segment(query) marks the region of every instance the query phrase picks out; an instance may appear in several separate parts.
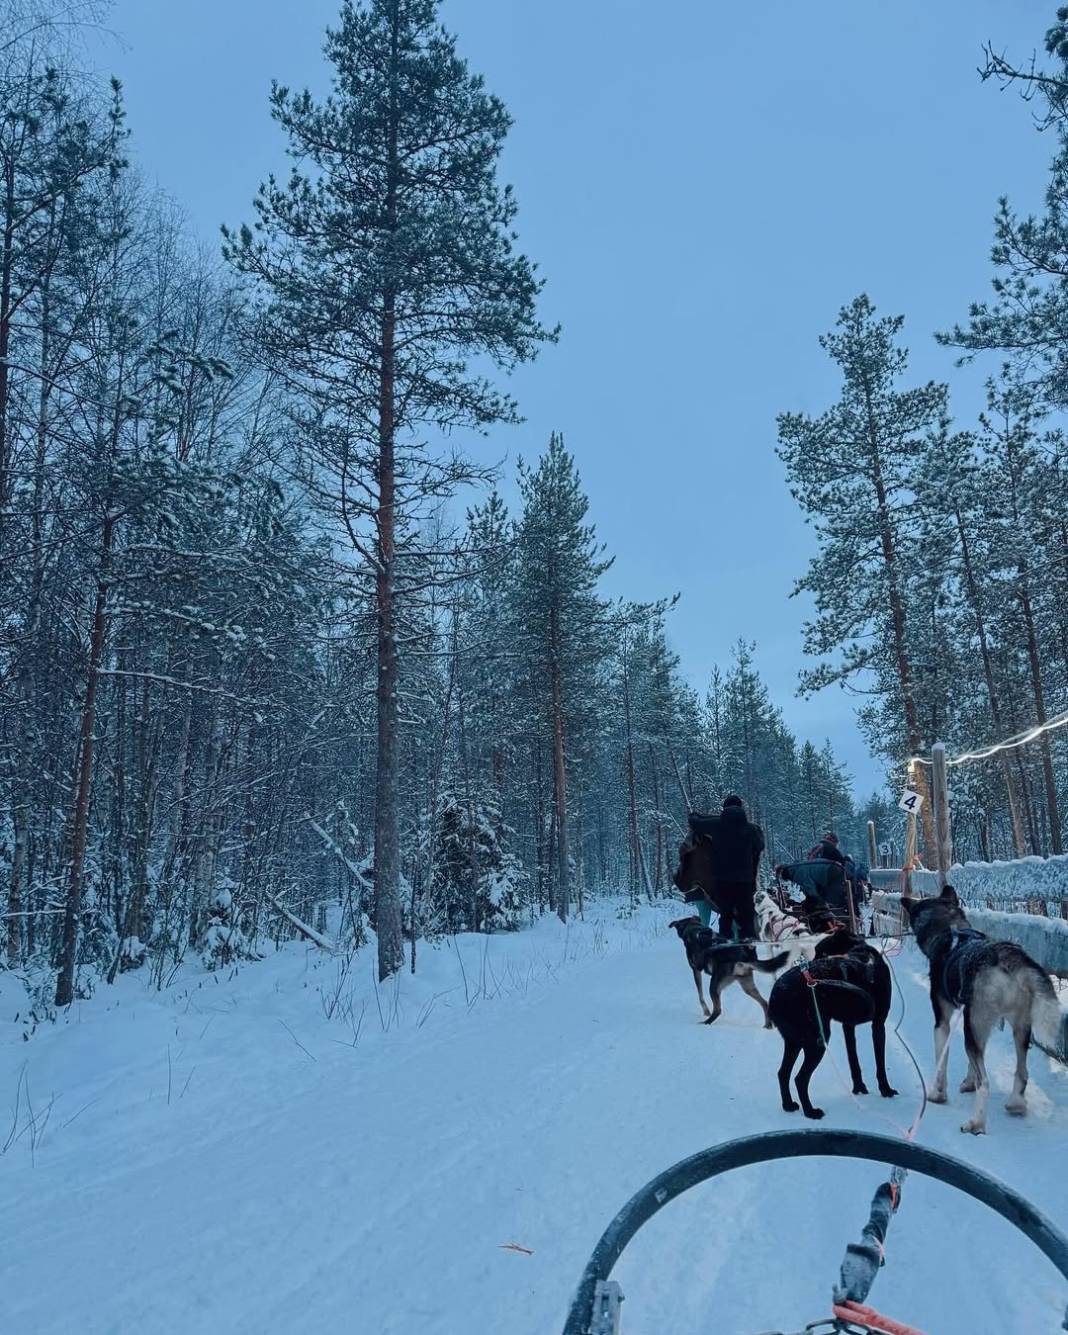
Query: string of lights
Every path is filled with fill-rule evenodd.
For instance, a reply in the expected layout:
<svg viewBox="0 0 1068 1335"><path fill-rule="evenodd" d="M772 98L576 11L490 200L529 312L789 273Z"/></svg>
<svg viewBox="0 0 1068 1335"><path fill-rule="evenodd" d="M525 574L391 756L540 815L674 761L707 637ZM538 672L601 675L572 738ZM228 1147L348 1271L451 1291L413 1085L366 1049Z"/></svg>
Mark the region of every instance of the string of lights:
<svg viewBox="0 0 1068 1335"><path fill-rule="evenodd" d="M978 750L966 752L954 757L947 757L947 765L954 766L977 760L986 759L1001 752L1027 744L1042 735L1068 725L1068 711L1065 712L1008 739ZM917 764L931 766L932 762L930 758L915 756L908 761L910 770Z"/></svg>

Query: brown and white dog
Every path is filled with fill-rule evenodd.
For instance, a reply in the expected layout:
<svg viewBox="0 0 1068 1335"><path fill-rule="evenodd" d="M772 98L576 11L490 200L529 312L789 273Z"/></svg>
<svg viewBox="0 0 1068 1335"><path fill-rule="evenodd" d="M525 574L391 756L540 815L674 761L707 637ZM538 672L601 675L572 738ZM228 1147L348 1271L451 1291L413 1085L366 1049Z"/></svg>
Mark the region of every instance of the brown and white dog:
<svg viewBox="0 0 1068 1335"><path fill-rule="evenodd" d="M712 1024L722 1014L721 993L735 981L762 1009L765 1029L771 1027L767 1004L755 984L754 971L775 973L789 962L789 952L784 951L767 960L758 959L753 944L727 941L712 930L702 926L699 917L693 916L676 920L670 924L684 944L688 962L692 970L706 1024ZM703 974L709 977L709 993L713 1008L710 1013L704 999L702 983Z"/></svg>

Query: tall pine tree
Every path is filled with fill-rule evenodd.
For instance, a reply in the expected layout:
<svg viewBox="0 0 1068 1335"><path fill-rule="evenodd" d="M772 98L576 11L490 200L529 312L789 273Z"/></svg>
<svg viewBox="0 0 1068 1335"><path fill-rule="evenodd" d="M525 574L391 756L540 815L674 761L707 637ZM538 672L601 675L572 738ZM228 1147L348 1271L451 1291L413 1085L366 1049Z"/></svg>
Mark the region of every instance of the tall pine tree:
<svg viewBox="0 0 1068 1335"><path fill-rule="evenodd" d="M435 502L473 474L461 458L427 448L425 431L516 421L515 405L470 364L475 360L508 368L535 355L540 343L553 336L537 320L535 305L540 285L528 260L514 250L514 196L496 181L497 162L510 122L506 110L457 54L454 39L438 25L436 0L345 0L338 27L326 35L334 91L322 101L275 85L271 112L287 134L294 169L285 186L270 178L257 196L258 223L227 236L227 252L239 269L260 279L271 299L261 331L269 358L311 401L309 426L323 439L336 481L337 513L356 552L373 574L377 654L377 750L374 861L380 975L385 977L402 965L398 799L399 549L428 500Z"/></svg>
<svg viewBox="0 0 1068 1335"><path fill-rule="evenodd" d="M887 754L916 754L927 741L920 720L908 620L909 551L914 521L913 470L947 413L947 390L934 382L914 389L897 388L907 366L907 351L898 345L902 317L878 317L868 297L861 295L841 311L835 330L819 340L843 373L841 400L818 417L787 413L779 416L779 454L786 465L793 495L816 525L819 549L796 589L813 595L817 618L806 627L806 652L823 659L817 668L802 675L805 690L849 681L866 670L880 671L895 684L899 716L897 735L884 741ZM929 802L924 803L924 839L928 849L934 846ZM926 783L920 766L915 782Z"/></svg>

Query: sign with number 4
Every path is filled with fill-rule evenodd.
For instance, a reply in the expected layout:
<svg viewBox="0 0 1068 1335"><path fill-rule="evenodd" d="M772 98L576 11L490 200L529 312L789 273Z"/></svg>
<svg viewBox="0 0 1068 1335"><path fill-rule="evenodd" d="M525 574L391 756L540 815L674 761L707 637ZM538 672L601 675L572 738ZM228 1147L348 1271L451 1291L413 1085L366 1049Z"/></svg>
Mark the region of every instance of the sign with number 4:
<svg viewBox="0 0 1068 1335"><path fill-rule="evenodd" d="M910 789L906 789L899 801L899 807L907 813L914 816L918 815L922 807L924 798L922 794Z"/></svg>

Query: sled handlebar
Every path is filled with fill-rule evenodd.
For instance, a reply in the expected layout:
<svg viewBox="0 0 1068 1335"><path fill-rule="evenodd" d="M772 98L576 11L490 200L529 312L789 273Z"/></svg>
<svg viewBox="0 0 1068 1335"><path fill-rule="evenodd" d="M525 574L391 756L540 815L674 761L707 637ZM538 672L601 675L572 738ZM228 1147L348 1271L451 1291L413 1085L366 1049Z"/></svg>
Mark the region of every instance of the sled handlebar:
<svg viewBox="0 0 1068 1335"><path fill-rule="evenodd" d="M865 1160L894 1165L941 1181L988 1206L1026 1235L1068 1281L1068 1239L1050 1220L1021 1195L988 1174L952 1156L909 1142L878 1134L842 1129L808 1129L759 1134L707 1149L674 1164L640 1189L614 1218L601 1237L581 1277L562 1335L590 1335L595 1327L597 1292L607 1281L619 1257L641 1227L669 1201L705 1181L744 1166L794 1157L835 1157ZM1062 1328L1068 1331L1068 1312Z"/></svg>

